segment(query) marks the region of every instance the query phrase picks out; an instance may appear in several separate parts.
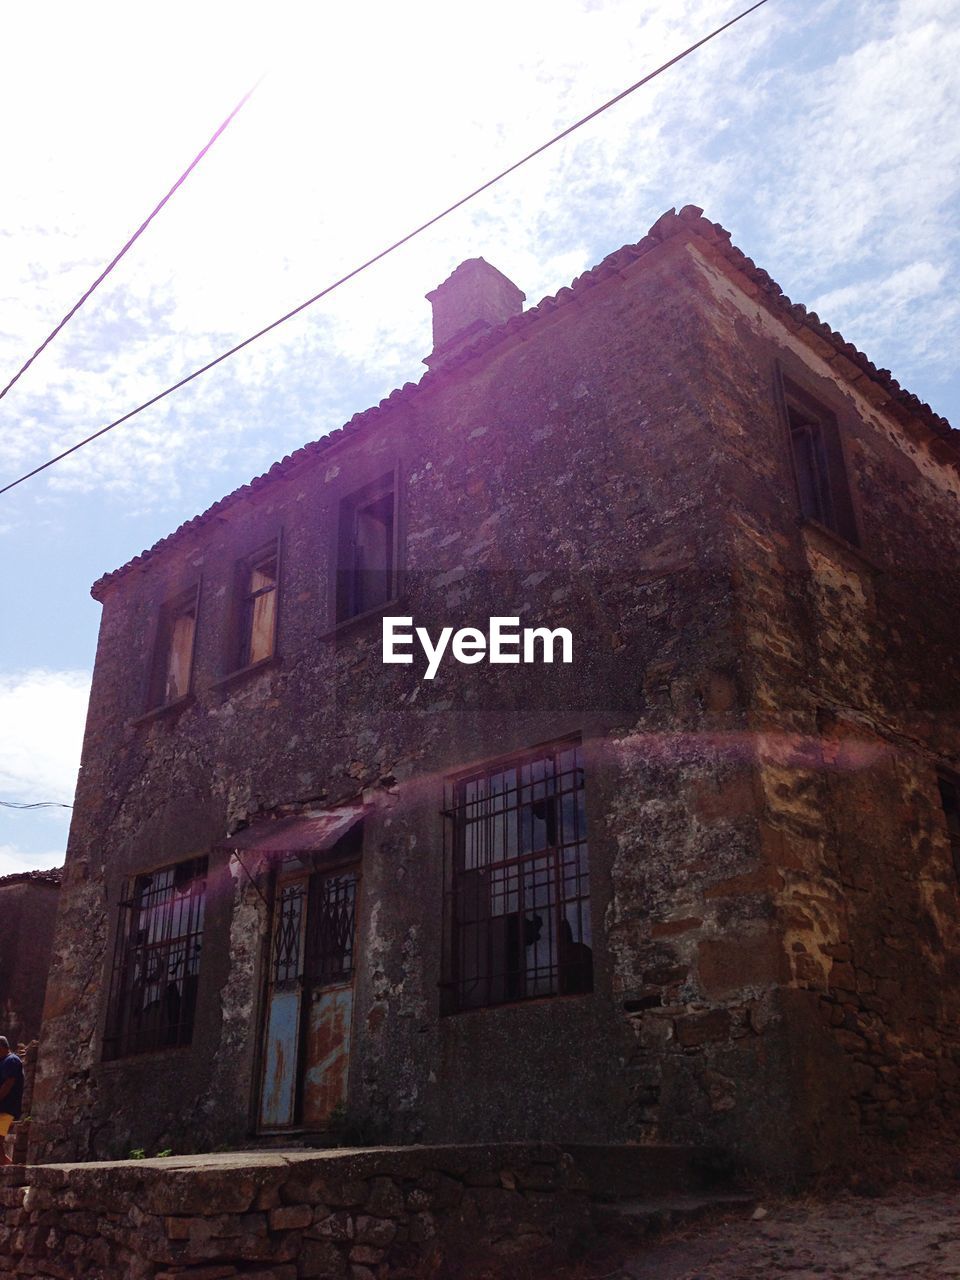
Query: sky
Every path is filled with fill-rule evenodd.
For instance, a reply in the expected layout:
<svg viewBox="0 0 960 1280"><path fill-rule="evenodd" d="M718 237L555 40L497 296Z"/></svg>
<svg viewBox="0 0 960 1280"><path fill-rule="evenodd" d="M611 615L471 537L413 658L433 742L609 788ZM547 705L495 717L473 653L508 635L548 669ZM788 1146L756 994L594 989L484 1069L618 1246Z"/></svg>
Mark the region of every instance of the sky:
<svg viewBox="0 0 960 1280"><path fill-rule="evenodd" d="M7 583L0 615L0 802L71 804L100 616L89 585L306 441L319 438L406 381L417 381L432 345L427 294L465 257L483 256L524 289L530 307L625 243L637 242L665 209L695 203L784 288L955 424L960 425L960 300L960 0L769 0L761 9L536 160L277 331L122 427L0 498L0 545ZM520 0L254 4L54 3L14 6L5 16L3 213L0 222L0 385L6 382L112 257L247 89L265 76L231 127L93 298L0 403L0 487L144 400L309 297L746 7L748 0ZM70 809L17 810L0 805L0 874L62 864Z"/></svg>

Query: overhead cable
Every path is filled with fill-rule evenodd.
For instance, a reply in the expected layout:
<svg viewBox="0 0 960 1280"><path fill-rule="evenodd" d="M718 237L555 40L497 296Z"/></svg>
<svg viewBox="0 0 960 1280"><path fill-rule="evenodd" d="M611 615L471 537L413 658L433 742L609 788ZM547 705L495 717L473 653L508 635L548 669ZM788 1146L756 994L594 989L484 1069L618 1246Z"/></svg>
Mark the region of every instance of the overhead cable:
<svg viewBox="0 0 960 1280"><path fill-rule="evenodd" d="M6 395L42 352L46 349L122 259L217 141L251 97L261 81L262 76L243 96L167 192L128 240L29 358L21 366L0 392L0 400Z"/></svg>
<svg viewBox="0 0 960 1280"><path fill-rule="evenodd" d="M60 802L20 802L0 800L0 807L10 808L16 810L33 810L58 807L69 809L74 806Z"/></svg>
<svg viewBox="0 0 960 1280"><path fill-rule="evenodd" d="M636 91L765 4L767 0L758 1L616 95L444 209L280 317L120 417L38 466L0 488L1 495L57 463L165 398L274 330L425 231L547 150Z"/></svg>

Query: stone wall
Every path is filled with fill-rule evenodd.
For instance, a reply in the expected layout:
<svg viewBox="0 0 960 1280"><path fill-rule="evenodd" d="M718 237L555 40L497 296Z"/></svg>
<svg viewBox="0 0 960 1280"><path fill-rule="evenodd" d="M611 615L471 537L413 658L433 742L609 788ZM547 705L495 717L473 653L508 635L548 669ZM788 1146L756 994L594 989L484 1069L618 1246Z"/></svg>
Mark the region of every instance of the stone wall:
<svg viewBox="0 0 960 1280"><path fill-rule="evenodd" d="M4 922L0 934L0 1034L5 1035L14 1049L18 1043L25 1043L39 1036L60 890L60 871L16 873L0 878L0 917Z"/></svg>
<svg viewBox="0 0 960 1280"><path fill-rule="evenodd" d="M694 829L685 819L690 795L710 796L726 766L712 741L743 723L728 571L722 561L722 514L705 437L699 345L703 321L690 301L689 262L667 250L653 267L595 285L586 306L546 314L538 330L475 363L430 376L415 397L400 397L330 449L254 485L247 496L101 590L104 609L36 1092L33 1159L119 1158L135 1147L201 1149L242 1141L256 1113L269 869L230 858L220 846L229 832L256 817L366 798L348 1112L363 1131L386 1141L482 1141L513 1137L605 1141L645 1135L629 1003L666 971L637 939L650 913L672 915L674 888L688 876L705 885L723 866L743 863L756 836L748 816L712 809ZM445 782L460 769L576 733L584 743L593 929L594 992L441 1016ZM330 632L331 558L339 499L395 466L399 469L405 611L433 632L503 614L573 630L575 663L518 667L447 663L434 681L422 681L422 666L383 666L377 617ZM128 876L210 851L210 877L196 1023L191 1047L104 1063L102 1048L118 903ZM275 536L284 529L277 660L223 683L224 619L237 559ZM159 605L203 574L191 700L144 720L144 688Z"/></svg>
<svg viewBox="0 0 960 1280"><path fill-rule="evenodd" d="M703 251L703 287L717 303L711 415L722 431L724 484L730 496L729 529L742 651L761 855L756 876L729 889L763 906L782 945L782 1008L794 1057L806 1150L813 1165L846 1160L863 1138L934 1137L956 1121L960 1065L960 893L937 784L938 773L960 767L960 676L956 654L956 620L960 613L960 477L955 454L919 434L906 415L877 408L884 394L865 377L851 386L843 356L792 325L782 325L730 286L708 251ZM799 517L786 422L776 408L781 373L835 416L840 430L857 529L857 544Z"/></svg>
<svg viewBox="0 0 960 1280"><path fill-rule="evenodd" d="M936 798L936 769L960 764L955 636L960 485L948 451L873 402L878 388L819 336L758 300L761 285L732 275L725 253L692 217L665 220L668 236L614 256L593 279L519 328L511 321L484 354L454 362L274 470L99 590L104 609L37 1082L34 1159L117 1157L134 1147L196 1149L241 1142L256 1120L270 876L266 862L244 867L223 849L224 836L258 819L365 801L348 1121L369 1140L404 1142L530 1138L600 1142L654 1138L717 1145L742 1163L789 1176L848 1159L864 1130L894 1132L915 1116L935 1121L956 1101L958 891ZM594 991L441 1015L446 785L458 771L575 734L583 741L589 838ZM334 626L335 537L341 501L387 473L397 476L402 593L396 609L430 630L479 624L495 613L573 631L572 666L444 666L435 681L422 681L422 665L383 666L378 616ZM107 993L121 888L136 873L210 852L210 888L193 1044L174 1051L102 1062ZM778 385L781 369L835 413L844 433L860 546L801 521ZM277 655L267 663L225 679L228 600L237 562L283 532ZM159 606L202 577L192 696L145 718L144 691Z"/></svg>
<svg viewBox="0 0 960 1280"><path fill-rule="evenodd" d="M512 1274L531 1263L548 1268L584 1242L590 1230L586 1191L570 1157L547 1145L387 1149L346 1153L270 1153L18 1168L0 1171L0 1276L95 1277L102 1280L222 1280L232 1276L273 1280L321 1277L325 1280L384 1280L388 1277L463 1277Z"/></svg>

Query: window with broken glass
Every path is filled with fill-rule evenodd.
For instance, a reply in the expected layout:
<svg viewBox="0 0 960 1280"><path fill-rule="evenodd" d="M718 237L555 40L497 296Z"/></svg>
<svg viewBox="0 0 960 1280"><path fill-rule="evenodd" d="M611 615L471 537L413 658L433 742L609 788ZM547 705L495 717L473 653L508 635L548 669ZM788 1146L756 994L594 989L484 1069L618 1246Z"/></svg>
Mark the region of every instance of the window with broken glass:
<svg viewBox="0 0 960 1280"><path fill-rule="evenodd" d="M567 743L508 761L452 784L452 807L448 809L447 908L448 937L446 952L445 1011L449 1012L539 997L590 992L594 986L589 896L589 872L584 780L580 745Z"/></svg>
<svg viewBox="0 0 960 1280"><path fill-rule="evenodd" d="M180 701L190 693L198 611L199 584L162 606L157 630L148 696L148 711Z"/></svg>
<svg viewBox="0 0 960 1280"><path fill-rule="evenodd" d="M208 859L200 857L136 877L127 884L120 906L103 1057L110 1059L191 1043L201 952Z"/></svg>

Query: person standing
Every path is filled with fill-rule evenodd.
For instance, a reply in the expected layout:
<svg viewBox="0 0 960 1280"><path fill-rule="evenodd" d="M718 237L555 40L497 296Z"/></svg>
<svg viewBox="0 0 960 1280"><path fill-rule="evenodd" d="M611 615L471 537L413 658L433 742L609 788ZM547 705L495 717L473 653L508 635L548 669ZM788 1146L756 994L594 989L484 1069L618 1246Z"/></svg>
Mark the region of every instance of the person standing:
<svg viewBox="0 0 960 1280"><path fill-rule="evenodd" d="M23 1097L24 1077L21 1059L11 1051L7 1038L0 1035L0 1164L5 1165L12 1163L5 1150L6 1138L14 1121L20 1118Z"/></svg>

